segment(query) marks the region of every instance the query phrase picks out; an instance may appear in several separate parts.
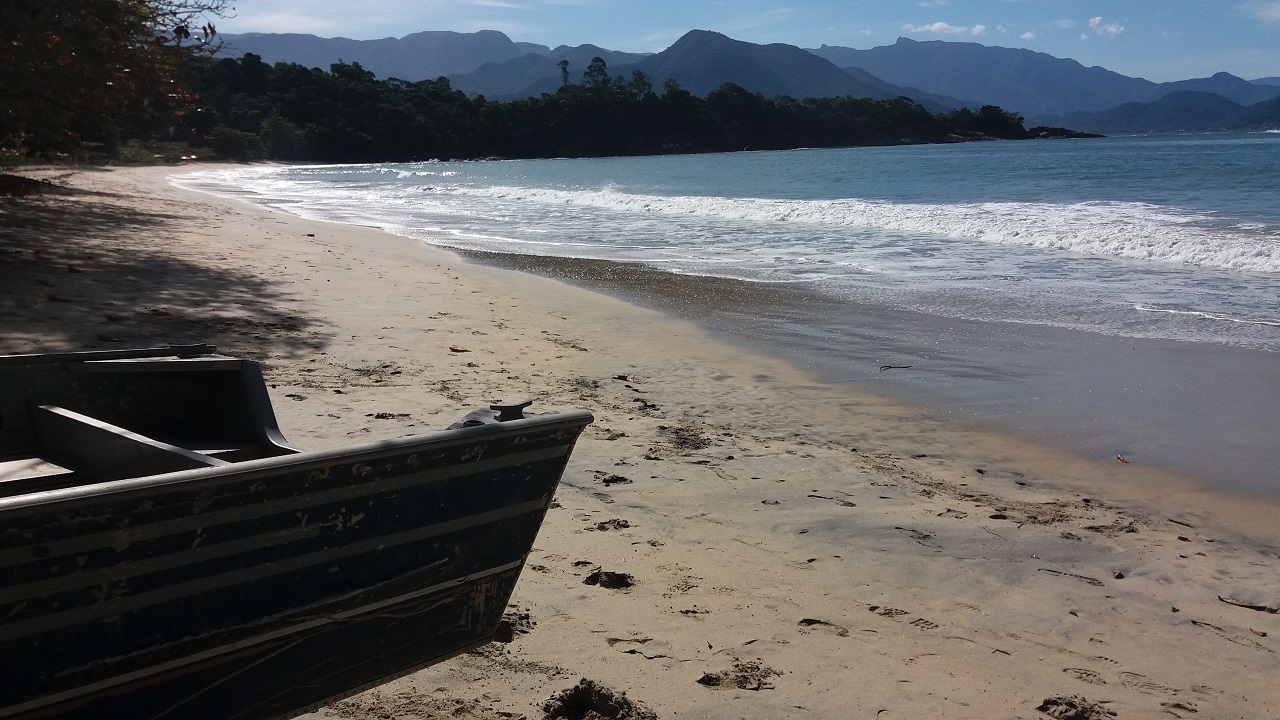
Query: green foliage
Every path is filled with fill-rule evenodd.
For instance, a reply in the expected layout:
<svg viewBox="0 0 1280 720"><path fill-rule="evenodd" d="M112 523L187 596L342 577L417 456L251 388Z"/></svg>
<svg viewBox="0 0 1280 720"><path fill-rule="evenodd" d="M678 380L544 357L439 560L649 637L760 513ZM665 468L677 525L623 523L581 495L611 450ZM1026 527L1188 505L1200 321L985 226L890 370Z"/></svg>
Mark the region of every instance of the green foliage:
<svg viewBox="0 0 1280 720"><path fill-rule="evenodd" d="M223 126L215 129L210 135L210 145L216 154L222 158L245 161L261 159L267 155L260 137L254 133L246 132Z"/></svg>
<svg viewBox="0 0 1280 720"><path fill-rule="evenodd" d="M304 158L306 150L306 136L304 131L296 125L288 121L276 112L266 119L261 129L261 143L264 147L265 154L271 158L285 160L295 160Z"/></svg>
<svg viewBox="0 0 1280 720"><path fill-rule="evenodd" d="M135 165L150 165L158 163L155 154L141 140L131 139L116 149L116 158L120 163Z"/></svg>
<svg viewBox="0 0 1280 720"><path fill-rule="evenodd" d="M960 130L997 138L1018 138L1025 137L1024 120L1020 114L1007 112L996 106L988 105L982 107L975 113L966 108L955 111L946 116L948 121Z"/></svg>
<svg viewBox="0 0 1280 720"><path fill-rule="evenodd" d="M215 41L213 26L195 27L207 15L219 15L226 0L5 0L0 3L0 25L4 34L0 47L0 156L46 156L62 152L76 152L88 145L113 146L121 136L153 133L170 123L174 113L183 111L189 97L172 79L177 59L209 49Z"/></svg>
<svg viewBox="0 0 1280 720"><path fill-rule="evenodd" d="M995 109L936 116L909 99L874 100L863 98L769 98L728 83L701 99L670 79L663 81L660 94L644 72L634 71L630 79L610 78L602 60L588 67L586 84L569 84L543 96L501 103L453 90L446 78L411 83L394 79L380 80L357 64L335 64L327 71L283 63L268 65L254 54L236 60L192 60L183 65L181 80L199 92L198 111L182 117L181 133L225 158L365 162L493 157L572 157L950 141L960 136L974 137L980 126L1000 131L1002 137L1024 137L1020 117Z"/></svg>

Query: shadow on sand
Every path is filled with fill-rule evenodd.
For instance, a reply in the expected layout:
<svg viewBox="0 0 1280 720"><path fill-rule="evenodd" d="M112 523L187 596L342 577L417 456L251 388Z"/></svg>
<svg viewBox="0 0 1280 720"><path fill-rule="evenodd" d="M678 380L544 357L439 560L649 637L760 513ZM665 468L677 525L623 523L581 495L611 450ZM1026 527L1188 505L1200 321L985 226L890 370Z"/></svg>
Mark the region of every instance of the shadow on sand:
<svg viewBox="0 0 1280 720"><path fill-rule="evenodd" d="M260 359L314 352L328 341L318 321L295 314L301 300L255 268L234 268L221 250L200 242L200 222L216 222L212 208L194 208L169 198L134 198L123 192L100 192L77 188L76 178L63 178L65 190L38 196L0 198L0 353L103 349L209 341L229 353Z"/></svg>

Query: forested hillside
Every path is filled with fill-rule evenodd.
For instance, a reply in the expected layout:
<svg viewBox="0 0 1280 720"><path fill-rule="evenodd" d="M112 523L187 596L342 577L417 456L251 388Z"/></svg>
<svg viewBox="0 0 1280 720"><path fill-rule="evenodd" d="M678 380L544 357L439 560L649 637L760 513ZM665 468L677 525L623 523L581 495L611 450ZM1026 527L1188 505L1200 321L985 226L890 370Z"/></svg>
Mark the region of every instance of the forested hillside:
<svg viewBox="0 0 1280 720"><path fill-rule="evenodd" d="M183 132L194 145L208 147L225 158L363 162L494 157L569 157L962 141L973 139L1030 137L1019 116L991 106L936 115L907 99L823 98L769 98L728 83L700 98L670 80L657 89L643 72L635 71L630 78L611 77L603 61L593 62L579 80L569 78L555 94L501 103L453 90L446 78L411 83L392 79L380 80L357 64L334 64L328 72L292 64L268 65L252 54L240 59L200 60L187 63L182 77L198 98L197 112L187 113Z"/></svg>

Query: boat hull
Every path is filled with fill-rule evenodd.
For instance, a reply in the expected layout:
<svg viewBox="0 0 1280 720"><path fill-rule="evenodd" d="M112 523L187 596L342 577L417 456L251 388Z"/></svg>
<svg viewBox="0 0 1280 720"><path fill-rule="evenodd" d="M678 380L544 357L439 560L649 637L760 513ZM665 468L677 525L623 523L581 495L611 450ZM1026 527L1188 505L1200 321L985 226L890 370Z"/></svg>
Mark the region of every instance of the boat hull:
<svg viewBox="0 0 1280 720"><path fill-rule="evenodd" d="M498 423L328 452L295 454L203 469L61 489L0 499L0 672L0 716L40 718L288 718L491 641L572 449L591 415L576 412Z"/></svg>

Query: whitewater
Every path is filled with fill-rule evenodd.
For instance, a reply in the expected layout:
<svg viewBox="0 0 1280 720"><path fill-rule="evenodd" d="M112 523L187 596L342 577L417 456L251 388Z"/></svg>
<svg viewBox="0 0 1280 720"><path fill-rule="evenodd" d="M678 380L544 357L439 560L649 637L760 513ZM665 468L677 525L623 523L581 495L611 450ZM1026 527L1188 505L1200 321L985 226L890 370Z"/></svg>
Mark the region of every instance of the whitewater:
<svg viewBox="0 0 1280 720"><path fill-rule="evenodd" d="M646 158L290 167L247 167L184 178L185 184L278 207L307 217L366 225L466 250L593 259L643 264L669 272L762 282L805 283L830 296L886 304L959 319L1037 324L1125 336L1171 339L1280 350L1280 203L1280 137L1252 134L826 150Z"/></svg>
<svg viewBox="0 0 1280 720"><path fill-rule="evenodd" d="M943 415L1004 427L1105 460L1119 454L1189 473L1221 486L1280 494L1280 209L1280 136L1274 133L1180 135L651 157L356 165L245 165L180 175L178 184L322 220L370 226L461 251L473 259L579 283L696 320L732 339L786 355L830 381L854 382L934 408ZM880 372L882 365L911 366L909 371Z"/></svg>

